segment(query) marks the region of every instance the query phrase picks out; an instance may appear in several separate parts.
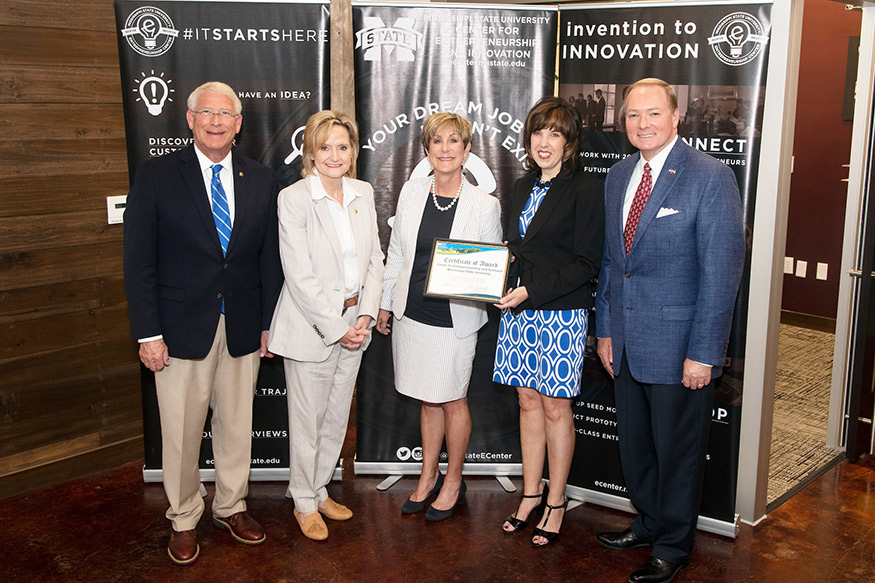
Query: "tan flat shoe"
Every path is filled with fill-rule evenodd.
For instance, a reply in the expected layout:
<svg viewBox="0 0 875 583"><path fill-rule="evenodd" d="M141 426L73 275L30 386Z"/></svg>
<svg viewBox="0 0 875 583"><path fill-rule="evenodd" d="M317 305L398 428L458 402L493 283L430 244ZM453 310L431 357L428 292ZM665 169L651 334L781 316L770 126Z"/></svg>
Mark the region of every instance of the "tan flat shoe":
<svg viewBox="0 0 875 583"><path fill-rule="evenodd" d="M304 517L295 509L293 512L295 518L299 524L303 534L308 538L312 540L325 540L328 536L328 530L319 512L314 512Z"/></svg>
<svg viewBox="0 0 875 583"><path fill-rule="evenodd" d="M318 511L326 518L337 521L343 521L352 518L353 512L346 506L338 503L329 497L323 503L318 506Z"/></svg>

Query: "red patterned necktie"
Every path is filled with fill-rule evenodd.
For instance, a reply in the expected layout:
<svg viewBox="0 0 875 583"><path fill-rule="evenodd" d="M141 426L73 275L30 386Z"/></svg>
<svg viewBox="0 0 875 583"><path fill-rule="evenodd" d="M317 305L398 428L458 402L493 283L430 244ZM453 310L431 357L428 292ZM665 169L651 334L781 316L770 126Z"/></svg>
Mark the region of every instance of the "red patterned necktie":
<svg viewBox="0 0 875 583"><path fill-rule="evenodd" d="M641 215L652 189L651 169L648 163L645 163L642 177L632 202L624 231L625 249L627 257L629 255L631 248Z"/></svg>

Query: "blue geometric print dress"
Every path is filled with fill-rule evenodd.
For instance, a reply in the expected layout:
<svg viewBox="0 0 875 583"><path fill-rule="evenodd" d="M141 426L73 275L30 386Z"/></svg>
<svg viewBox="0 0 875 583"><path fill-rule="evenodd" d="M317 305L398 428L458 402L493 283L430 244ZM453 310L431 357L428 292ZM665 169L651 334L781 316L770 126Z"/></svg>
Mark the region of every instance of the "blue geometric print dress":
<svg viewBox="0 0 875 583"><path fill-rule="evenodd" d="M493 381L507 385L532 388L547 396L570 398L579 395L587 331L588 309L562 310L524 310L515 315L508 309L502 310L494 367ZM536 182L519 219L520 236L524 238L526 230L549 189L549 185Z"/></svg>

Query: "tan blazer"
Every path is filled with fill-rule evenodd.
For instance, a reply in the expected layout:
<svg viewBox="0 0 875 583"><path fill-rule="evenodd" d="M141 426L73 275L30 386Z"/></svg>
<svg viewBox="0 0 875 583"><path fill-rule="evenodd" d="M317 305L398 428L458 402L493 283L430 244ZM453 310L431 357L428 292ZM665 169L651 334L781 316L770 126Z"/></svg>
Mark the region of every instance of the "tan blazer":
<svg viewBox="0 0 875 583"><path fill-rule="evenodd" d="M402 319L406 307L418 233L426 200L430 197L431 177L409 180L403 187L398 200L388 252L381 304L381 308L392 312L394 318ZM498 199L484 192L465 181L450 233L450 238L493 243L501 243L500 203ZM463 338L475 332L486 323L488 317L484 303L458 300L450 300L450 309L456 338Z"/></svg>
<svg viewBox="0 0 875 583"><path fill-rule="evenodd" d="M271 324L268 347L273 353L300 361L321 362L328 358L333 346L350 328L341 316L346 293L345 288L342 249L328 205L337 203L327 198L315 199L313 193L318 176L310 175L279 192L278 207L280 252L285 280ZM378 313L383 273L383 256L379 242L372 186L366 182L344 178L344 188L351 188L357 195L349 207L359 266L359 304L352 309L376 319Z"/></svg>

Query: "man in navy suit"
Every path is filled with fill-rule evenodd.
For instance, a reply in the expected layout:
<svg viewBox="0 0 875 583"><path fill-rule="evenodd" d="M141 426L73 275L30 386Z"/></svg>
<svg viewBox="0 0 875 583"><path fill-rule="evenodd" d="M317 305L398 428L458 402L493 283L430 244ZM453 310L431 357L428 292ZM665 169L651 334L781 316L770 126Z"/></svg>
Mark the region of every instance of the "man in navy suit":
<svg viewBox="0 0 875 583"><path fill-rule="evenodd" d="M266 349L267 333L283 279L278 250L276 175L271 169L232 151L233 139L242 127L241 102L230 87L222 83L207 83L194 90L188 99L186 117L193 134L193 145L139 165L126 204L124 236L124 273L132 336L140 342L139 358L155 375L163 445L163 482L170 505L166 515L172 524L168 553L173 562L182 566L194 562L200 553L194 530L204 509L198 467L201 438L208 409L212 408L212 441L216 474L215 495L212 506L213 524L229 531L238 542L254 545L265 541L264 531L246 511L250 463L253 397L261 356L271 356Z"/></svg>
<svg viewBox="0 0 875 583"><path fill-rule="evenodd" d="M596 537L601 545L619 550L650 545L651 557L628 578L631 583L666 583L690 563L702 487L714 392L712 380L720 375L744 259L743 220L741 202L735 176L727 166L685 144L677 135L679 116L675 91L659 79L643 79L625 89L623 113L628 139L640 151L613 166L607 175L605 248L596 301L598 353L606 369L614 377L621 462L628 493L639 514L630 527L622 531L601 533Z"/></svg>

